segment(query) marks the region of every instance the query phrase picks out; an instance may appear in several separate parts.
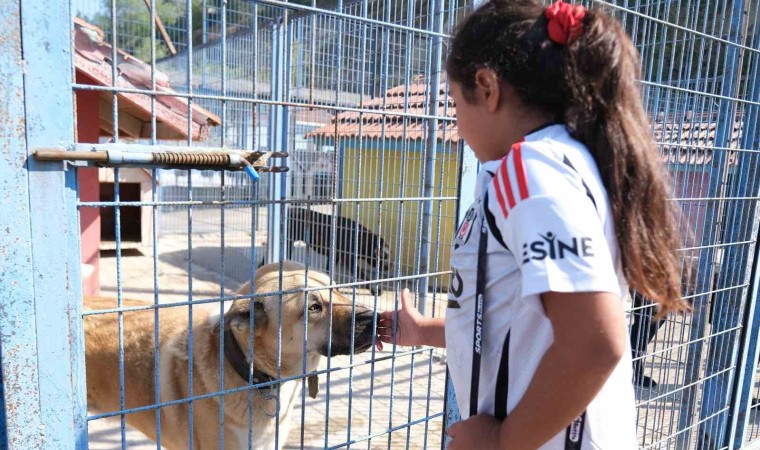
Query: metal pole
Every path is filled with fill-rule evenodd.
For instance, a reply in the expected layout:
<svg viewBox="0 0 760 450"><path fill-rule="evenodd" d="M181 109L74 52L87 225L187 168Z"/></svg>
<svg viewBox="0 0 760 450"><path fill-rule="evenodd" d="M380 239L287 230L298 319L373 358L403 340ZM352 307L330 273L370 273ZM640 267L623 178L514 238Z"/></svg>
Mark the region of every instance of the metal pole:
<svg viewBox="0 0 760 450"><path fill-rule="evenodd" d="M740 448L744 441L744 433L749 421L750 404L755 377L759 347L758 342L760 335L760 309L757 304L760 284L760 248L757 244L760 207L756 201L752 222L752 234L755 248L754 257L752 261L753 273L748 289L749 296L743 324L744 334L744 339L741 357L735 384L729 441L729 448ZM756 106L749 106L745 114L741 149L760 149L760 109ZM752 72L749 76L749 80L754 80L748 96L753 99L760 99L760 57L754 55L754 64ZM756 24L754 32L755 36L752 48L760 48L760 25ZM741 167L757 170L758 160L753 161L747 160L740 161ZM760 196L760 187L755 187L756 196ZM752 254L749 248L747 254Z"/></svg>
<svg viewBox="0 0 760 450"><path fill-rule="evenodd" d="M272 26L272 48L273 52L271 70L271 99L276 102L285 102L285 97L284 85L287 80L287 71L285 67L285 59L287 54L285 28L284 19L278 19ZM287 147L287 112L285 107L280 104L275 104L270 107L268 136L270 148L282 149ZM279 261L281 236L280 229L281 218L285 206L280 202L274 202L269 205L268 228L272 234L268 237L267 248L267 262ZM271 180L269 186L270 194L269 198L278 200L283 199L286 192L286 181L284 177L279 180ZM288 162L280 160L284 165Z"/></svg>
<svg viewBox="0 0 760 450"><path fill-rule="evenodd" d="M728 447L730 449L740 449L745 443L745 432L749 423L751 404L752 392L755 381L756 369L760 348L758 341L760 337L760 309L757 304L760 287L760 248L757 244L758 221L755 221L753 232L755 236L754 257L752 266L753 274L751 283L749 287L750 294L743 327L745 332L741 362L739 366L735 384L731 417L731 424Z"/></svg>
<svg viewBox="0 0 760 450"><path fill-rule="evenodd" d="M423 197L428 198L433 197L435 184L435 166L438 149L438 123L437 114L440 102L440 81L443 53L443 41L441 37L433 34L433 49L431 53L432 60L427 82L427 86L430 91L430 97L429 114L434 117L427 120L426 154L424 164ZM430 257L431 251L433 204L432 200L425 200L421 227L422 233L420 268L420 273L426 275L429 271ZM443 0L435 0L434 5L434 17L432 25L436 33L443 33L443 22L444 4ZM419 309L423 316L426 312L427 297L429 281L428 276L420 279L419 290Z"/></svg>
<svg viewBox="0 0 760 450"><path fill-rule="evenodd" d="M72 142L74 137L74 111L72 94L71 13L68 2L41 2L34 0L16 0L0 10L0 18L6 38L0 40L0 94L7 108L0 124L0 198L5 206L0 218L0 283L0 347L2 351L2 385L4 414L4 439L0 447L10 449L45 448L67 448L82 449L87 447L86 398L84 383L84 344L81 313L81 268L75 169L66 170L62 162L39 162L30 157L32 149L46 145Z"/></svg>
<svg viewBox="0 0 760 450"><path fill-rule="evenodd" d="M683 431L677 438L677 448L689 448L692 433L686 432L693 426L694 412L697 403L698 389L700 385L699 379L709 306L710 294L701 294L694 298L691 326L689 336L685 377L682 384L688 387L684 390L679 412L678 430ZM736 95L738 85L737 68L739 53L737 46L726 46L724 72L726 76L721 87L721 96L725 98L720 101L716 134L714 145L718 147L727 147L733 131L736 102L732 100ZM711 292L715 257L715 248L711 247L717 236L719 218L719 205L717 201L709 201L706 208L705 221L706 227L703 231L700 244L703 248L700 252L697 274L696 293ZM717 198L721 193L721 187L726 169L727 151L714 151L706 197ZM736 0L732 5L730 21L729 40L735 43L739 42L743 18L744 4L743 0Z"/></svg>
<svg viewBox="0 0 760 450"><path fill-rule="evenodd" d="M202 0L201 6L202 10L202 35L201 58L200 64L201 66L201 85L203 88L207 88L206 79L206 72L207 62L206 57L207 51L206 44L208 40L208 13L207 0ZM188 58L191 58L191 48L188 48ZM189 41L193 40L191 35L187 37ZM187 89L192 89L189 85Z"/></svg>

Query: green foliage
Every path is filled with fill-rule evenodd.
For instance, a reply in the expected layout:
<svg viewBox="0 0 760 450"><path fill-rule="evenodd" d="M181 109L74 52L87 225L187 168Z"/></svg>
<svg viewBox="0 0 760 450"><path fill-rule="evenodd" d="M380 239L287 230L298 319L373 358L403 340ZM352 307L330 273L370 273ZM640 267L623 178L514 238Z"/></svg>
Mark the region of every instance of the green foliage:
<svg viewBox="0 0 760 450"><path fill-rule="evenodd" d="M119 48L144 60L149 60L151 43L150 36L150 12L144 0L117 0L115 13L117 25L116 38ZM155 0L156 12L167 27L174 25L184 19L186 6L185 2L181 2L169 0ZM111 0L103 0L104 12L98 13L90 20L96 25L105 31L106 35L110 37L112 30L112 24L110 8ZM169 53L156 26L156 59L165 56ZM199 0L193 0L199 4ZM200 6L198 8L200 14Z"/></svg>
<svg viewBox="0 0 760 450"><path fill-rule="evenodd" d="M151 43L150 34L150 12L144 0L116 0L117 47L143 60L149 60ZM192 28L191 33L194 45L202 44L203 10L203 0L155 0L157 14L169 31L175 46L182 47L187 44L188 39L186 35L187 24L186 10L188 1L192 1ZM254 2L250 0L226 0L228 34L251 27L253 18L252 14ZM220 26L222 22L220 0L206 0L208 33L218 36L221 31ZM91 17L84 18L102 29L110 39L112 29L111 0L102 0L102 11ZM157 27L156 26L156 59L166 56L170 53ZM316 4L321 8L328 8L336 5L336 0L318 0ZM273 10L269 6L259 5L258 16L266 16L266 10ZM291 4L312 5L312 0L291 0Z"/></svg>

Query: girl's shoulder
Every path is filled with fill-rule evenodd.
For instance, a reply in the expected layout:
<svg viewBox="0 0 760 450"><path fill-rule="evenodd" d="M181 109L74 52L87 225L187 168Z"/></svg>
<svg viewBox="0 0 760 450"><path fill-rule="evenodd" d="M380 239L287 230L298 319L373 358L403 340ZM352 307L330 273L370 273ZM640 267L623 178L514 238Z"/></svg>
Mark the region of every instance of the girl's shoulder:
<svg viewBox="0 0 760 450"><path fill-rule="evenodd" d="M578 187L582 187L581 173L586 171L587 160L582 153L587 151L581 143L568 139L543 138L545 139L524 141L514 145L501 161L492 179L490 189L497 191L495 195L504 195L505 199L513 198L515 204L536 197L553 197L575 192Z"/></svg>

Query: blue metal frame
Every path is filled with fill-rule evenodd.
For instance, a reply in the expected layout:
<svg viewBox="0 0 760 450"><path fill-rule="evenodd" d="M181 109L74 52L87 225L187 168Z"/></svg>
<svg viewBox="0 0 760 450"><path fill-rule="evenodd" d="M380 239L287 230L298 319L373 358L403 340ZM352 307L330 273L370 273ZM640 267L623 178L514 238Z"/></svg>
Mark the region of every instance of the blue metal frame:
<svg viewBox="0 0 760 450"><path fill-rule="evenodd" d="M4 146L0 168L0 190L5 208L14 212L0 216L0 227L5 235L0 272L0 296L3 300L0 326L6 422L6 447L10 449L43 448L87 448L87 436L83 338L81 312L81 285L78 213L76 207L76 171L59 163L40 163L29 157L32 151L43 146L62 146L74 140L72 83L71 18L68 2L41 2L34 0L18 0L0 11L6 37L0 44L0 66L3 94L7 107L7 120L1 123Z"/></svg>
<svg viewBox="0 0 760 450"><path fill-rule="evenodd" d="M760 247L756 242L755 247L752 279L749 286L750 294L745 314L744 327L745 332L743 348L734 390L733 410L731 416L731 426L728 445L728 449L740 449L745 443L746 431L750 418L750 412L753 387L755 383L758 357L760 353L760 347L758 343L760 336L760 329L757 325L760 321L760 309L757 304L760 282L760 263ZM756 237L758 225L756 221L753 231Z"/></svg>
<svg viewBox="0 0 760 450"><path fill-rule="evenodd" d="M280 20L273 24L273 45L271 95L272 100L278 102L286 102L286 86L289 79L287 66L289 59L288 55L287 34L289 30L284 21ZM288 145L288 107L280 104L270 106L269 123L269 146L274 151L287 151ZM271 231L267 245L267 262L274 262L280 260L281 250L280 252L281 242L288 242L281 234L281 219L284 215L285 205L280 202L272 202L268 208L268 226ZM284 200L287 193L287 173L279 173L279 180L273 179L269 186L270 190L270 199ZM277 160L277 165L287 165L287 157Z"/></svg>
<svg viewBox="0 0 760 450"><path fill-rule="evenodd" d="M757 265L757 261L752 259L753 253L752 244L741 245L735 244L725 248L715 290L719 291L714 298L715 311L712 323L712 335L706 369L708 374L720 374L705 381L701 411L702 429L720 438L722 447L734 439L733 433L726 433L730 410L720 411L730 408L730 396L733 392L734 371L728 369L738 364L740 331L725 333L721 332L742 327L745 306L751 309L754 304L747 301L756 298L754 293L740 286L753 286L750 282L753 265ZM756 241L757 237L756 201L729 202L726 207L726 218L722 242L729 243ZM733 197L744 197L757 196L760 191L760 177L757 172L757 155L743 150L738 156L738 171L727 195ZM750 105L744 116L744 131L740 146L741 150L757 148L759 135L757 128L757 106ZM734 274L745 260L746 265L739 278Z"/></svg>
<svg viewBox="0 0 760 450"><path fill-rule="evenodd" d="M0 215L0 250L3 256L0 260L0 295L2 299L0 319L0 348L2 352L3 410L9 410L3 421L4 430L0 448L21 448L21 444L26 443L35 446L41 445L41 438L36 430L42 427L39 393L36 383L28 383L27 380L37 380L35 324L30 318L34 317L34 286L32 272L32 237L29 225L31 218L28 187L28 175L25 165L27 154L24 124L24 86L21 44L21 17L20 4L16 1L10 8L0 8L0 18L6 37L0 41L0 95L7 109L0 126L0 192L5 212Z"/></svg>
<svg viewBox="0 0 760 450"><path fill-rule="evenodd" d="M700 244L701 248L697 272L697 284L696 291L699 295L694 299L693 306L692 325L690 329L685 378L683 382L686 387L679 410L678 430L686 430L692 428L693 412L696 406L705 333L709 309L710 295L704 293L711 292L713 267L716 249L712 247L717 236L717 226L707 226L703 232ZM727 75L721 88L721 97L714 146L727 147L733 130L737 104L735 100L737 91L740 54L736 45L726 46L724 60L724 70ZM711 174L706 197L718 199L728 159L726 151L715 151L713 157ZM733 3L730 16L729 41L736 44L740 43L744 13L744 1L737 0ZM722 441L725 431L720 424L717 431L710 429L716 424L709 419L699 425L700 432L706 433L710 438ZM719 206L717 201L709 201L705 215L705 224L715 224L718 220ZM688 448L692 433L684 432L677 437L678 448ZM711 345L710 358L716 358ZM712 396L711 392L707 391L703 398ZM711 410L710 406L702 409L705 413Z"/></svg>
<svg viewBox="0 0 760 450"><path fill-rule="evenodd" d="M442 66L443 50L443 39L438 35L433 35L432 40L432 59L427 81L429 108L429 114L434 117L427 120L427 132L424 164L423 197L430 197L434 196L435 174L435 162L439 154L438 136L439 120L435 117L438 113L440 101L440 78ZM419 273L425 274L429 271L431 254L433 203L430 199L423 203L423 210L421 227L422 235ZM443 34L444 19L443 21L444 7L443 0L435 0L430 6L434 5L433 19L431 25L436 33ZM420 311L424 316L427 302L429 278L422 278L419 284L419 291L420 301L418 305Z"/></svg>
<svg viewBox="0 0 760 450"><path fill-rule="evenodd" d="M755 382L758 357L760 349L758 342L760 335L760 309L757 305L760 283L760 248L757 244L759 222L757 218L757 210L755 206L751 223L751 235L755 245L752 272L749 284L747 304L744 316L743 326L744 330L744 341L735 384L732 420L728 448L739 448L744 442L745 431L749 421L753 386ZM750 104L745 114L744 132L740 148L747 149L756 149L760 147L760 107ZM760 101L760 57L755 56L753 71L749 78L755 81L749 91L750 98L756 101ZM748 166L750 154L744 153L740 162L741 167ZM760 32L756 32L752 47L760 49ZM749 191L756 197L760 197L760 187L756 184L754 190Z"/></svg>

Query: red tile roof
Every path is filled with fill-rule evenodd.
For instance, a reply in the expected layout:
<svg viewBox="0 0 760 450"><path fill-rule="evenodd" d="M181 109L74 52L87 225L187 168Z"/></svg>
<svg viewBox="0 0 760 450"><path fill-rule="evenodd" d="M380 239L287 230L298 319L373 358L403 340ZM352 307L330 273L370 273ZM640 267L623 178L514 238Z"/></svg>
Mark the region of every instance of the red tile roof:
<svg viewBox="0 0 760 450"><path fill-rule="evenodd" d="M726 143L722 144L720 150L715 150L715 140L718 123L714 117L696 118L688 112L684 118L663 123L662 118L653 124L655 142L659 145L663 155L663 159L666 163L673 164L707 165L712 163L714 151L726 151L732 165L737 163L737 152L731 149L740 149L744 122L740 117L735 120Z"/></svg>
<svg viewBox="0 0 760 450"><path fill-rule="evenodd" d="M343 138L390 139L422 140L427 138L428 121L423 118L411 117L407 115L428 115L430 108L429 94L423 77L419 77L408 85L400 85L387 90L385 96L372 99L358 106L362 109L379 111L378 113L370 112L363 113L348 111L339 113L332 118L331 123L310 132L305 137L310 138L324 138L328 139ZM446 117L447 119L438 121L438 139L455 145L459 140L455 118L456 109L452 100L447 95L446 86L443 81L439 86L440 99L437 110L437 117Z"/></svg>
<svg viewBox="0 0 760 450"><path fill-rule="evenodd" d="M429 109L427 86L423 77L419 77L409 85L400 85L387 90L385 96L372 99L359 106L360 109L382 111L390 114L367 112L362 113L351 111L341 112L332 117L331 123L308 133L305 137L331 139L342 138L393 139L423 140L427 138L426 132L427 122L424 118L407 117L405 124L404 117L393 113L399 112L414 115L428 115ZM691 113L687 113L682 119L663 122L665 117L658 117L653 126L654 138L662 152L664 162L672 164L709 165L713 158L717 121L714 117L699 119ZM444 139L448 142L457 143L459 139L455 120L456 108L453 102L447 95L445 81L439 84L440 99L438 107L438 116L451 118L451 120L438 120L438 139ZM742 119L736 119L726 146L731 149L739 149L743 123ZM732 164L736 164L736 151L727 150Z"/></svg>
<svg viewBox="0 0 760 450"><path fill-rule="evenodd" d="M89 84L113 87L112 70L112 47L104 42L103 31L79 18L75 18L74 49L75 66L78 78ZM149 95L123 92L118 93L119 132L121 136L137 138L148 138L151 134L151 100ZM157 95L155 104L157 139L181 140L188 138L188 102L186 98L173 96ZM118 49L117 54L117 77L115 87L125 89L151 90L151 65ZM208 137L209 127L221 124L220 117L196 105L192 105L191 118L191 136L193 140L203 140ZM113 125L111 115L112 101L112 92L101 91L100 129L105 134L110 136ZM156 90L160 92L174 93L167 76L160 71L156 71Z"/></svg>

